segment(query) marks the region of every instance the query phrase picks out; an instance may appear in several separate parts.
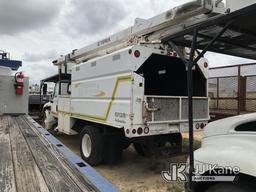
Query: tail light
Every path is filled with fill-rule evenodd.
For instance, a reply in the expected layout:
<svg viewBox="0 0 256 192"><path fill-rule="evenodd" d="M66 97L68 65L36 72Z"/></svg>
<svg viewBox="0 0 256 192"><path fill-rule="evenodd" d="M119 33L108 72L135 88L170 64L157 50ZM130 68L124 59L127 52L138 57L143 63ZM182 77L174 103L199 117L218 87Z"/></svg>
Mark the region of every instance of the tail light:
<svg viewBox="0 0 256 192"><path fill-rule="evenodd" d="M205 126L204 122L203 124L202 122L200 126L201 128L202 130Z"/></svg>
<svg viewBox="0 0 256 192"><path fill-rule="evenodd" d="M141 53L139 52L141 51L137 50L134 52L134 56L137 58L139 58Z"/></svg>
<svg viewBox="0 0 256 192"><path fill-rule="evenodd" d="M140 126L137 131L137 132L140 136L143 132L143 130Z"/></svg>
<svg viewBox="0 0 256 192"><path fill-rule="evenodd" d="M147 127L144 128L144 133L147 134L149 133L149 128Z"/></svg>

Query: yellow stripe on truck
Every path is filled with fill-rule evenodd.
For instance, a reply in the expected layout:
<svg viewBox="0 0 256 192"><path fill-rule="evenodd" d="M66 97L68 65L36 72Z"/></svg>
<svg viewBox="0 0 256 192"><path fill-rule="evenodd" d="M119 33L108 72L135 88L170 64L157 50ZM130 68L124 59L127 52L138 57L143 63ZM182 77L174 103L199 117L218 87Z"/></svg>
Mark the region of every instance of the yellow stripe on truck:
<svg viewBox="0 0 256 192"><path fill-rule="evenodd" d="M70 115L79 119L87 120L91 121L90 120L96 121L94 120L101 122L106 122L109 116L110 112L112 108L113 103L115 99L118 88L120 84L121 83L126 82L130 82L132 78L131 74L126 76L124 76L118 77L114 87L114 89L112 93L111 100L108 105L107 111L105 115L106 116L101 117L101 116L90 115L86 114L76 113L68 112L59 110L58 112L63 113Z"/></svg>

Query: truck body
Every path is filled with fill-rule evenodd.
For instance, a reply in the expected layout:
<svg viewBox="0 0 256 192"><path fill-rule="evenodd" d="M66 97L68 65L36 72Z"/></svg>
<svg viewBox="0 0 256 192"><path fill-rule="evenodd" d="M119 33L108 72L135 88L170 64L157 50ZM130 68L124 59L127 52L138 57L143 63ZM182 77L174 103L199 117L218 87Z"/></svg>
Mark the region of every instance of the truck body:
<svg viewBox="0 0 256 192"><path fill-rule="evenodd" d="M168 40L173 35L199 23L236 10L254 3L250 1L246 1L241 4L237 1L196 0L172 9L148 20L136 19L135 25L127 29L86 47L74 50L70 53L52 62L59 70L59 76L48 79L56 83L52 101L44 106L45 127L71 135L81 133L80 148L82 157L91 164L98 164L104 161L111 161L113 157L120 157L122 149L133 143L136 150L140 155L156 154L157 148L164 148L168 146L175 146L180 152L182 143L181 132L188 132L188 103L187 94L188 86L186 61L191 53L189 48L183 47L172 47ZM208 61L202 57L193 69L194 101L194 129L198 130L204 128L209 118L208 83ZM177 57L177 49L184 54L184 58ZM188 41L191 36L184 36ZM48 81L43 80L42 84Z"/></svg>
<svg viewBox="0 0 256 192"><path fill-rule="evenodd" d="M124 129L126 137L131 138L136 137L174 133L188 131L187 126L187 100L186 93L187 89L186 74L186 67L179 58L169 56L165 53L161 53L161 49L152 48L141 46L132 46L104 57L93 60L74 66L71 73L71 95L59 95L58 100L56 113L58 113L58 130L67 134L72 134L72 121L74 124L74 119L79 119L107 125L115 128ZM197 84L195 88L195 131L196 129L196 124L206 124L209 118L207 90L207 71L202 61L194 71ZM134 56L138 53L138 57Z"/></svg>
<svg viewBox="0 0 256 192"><path fill-rule="evenodd" d="M187 107L187 90L186 67L179 57L169 55L168 51L163 51L160 44L154 46L134 45L108 55L75 65L71 69L71 82L58 82L55 87L50 110L46 110L45 127L60 132L70 135L78 134L83 128L78 128L80 124L102 125L108 134L117 135L118 145L122 146L123 142L134 143L139 146L143 145L148 147L153 150L149 154L154 154L153 145L165 140L172 143L172 140L165 136L176 135L173 141L177 142L176 152L181 150L181 132L188 132ZM202 59L194 70L195 82L194 112L195 116L194 125L194 130L201 130L207 123L209 119L209 101L207 95L208 91L207 84L208 70L206 66L207 60ZM46 103L45 108L50 106ZM58 89L61 85L61 91Z"/></svg>

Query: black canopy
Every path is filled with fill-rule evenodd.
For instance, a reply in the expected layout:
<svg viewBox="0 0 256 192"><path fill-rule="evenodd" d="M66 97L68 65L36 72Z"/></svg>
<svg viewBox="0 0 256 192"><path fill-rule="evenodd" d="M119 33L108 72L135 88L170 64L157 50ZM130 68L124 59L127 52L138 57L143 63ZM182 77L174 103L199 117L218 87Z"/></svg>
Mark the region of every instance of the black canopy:
<svg viewBox="0 0 256 192"><path fill-rule="evenodd" d="M203 50L208 43L229 23L230 23L229 27L222 36L217 39L216 42L207 50L210 51L240 57L251 59L256 59L256 24L255 20L256 16L256 4L231 13L223 15L219 15L199 24L187 28L183 31L165 39L162 41L171 41L178 46L183 46L190 47L192 42L193 36L193 32L196 28L198 31L198 36L196 45L196 49L200 49Z"/></svg>

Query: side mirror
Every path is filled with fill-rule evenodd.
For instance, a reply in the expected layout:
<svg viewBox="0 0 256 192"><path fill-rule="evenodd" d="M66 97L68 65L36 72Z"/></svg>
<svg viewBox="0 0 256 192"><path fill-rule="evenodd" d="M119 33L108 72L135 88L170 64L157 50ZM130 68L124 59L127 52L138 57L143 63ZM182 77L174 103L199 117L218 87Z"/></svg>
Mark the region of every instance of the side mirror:
<svg viewBox="0 0 256 192"><path fill-rule="evenodd" d="M47 84L44 84L43 87L43 95L47 95Z"/></svg>
<svg viewBox="0 0 256 192"><path fill-rule="evenodd" d="M52 102L53 104L53 94L52 92L49 99L51 104Z"/></svg>

